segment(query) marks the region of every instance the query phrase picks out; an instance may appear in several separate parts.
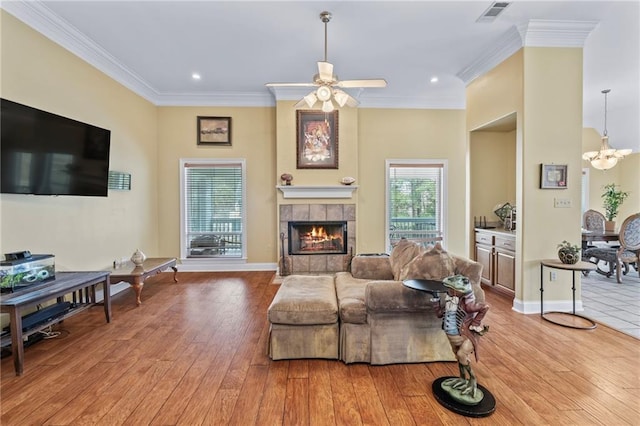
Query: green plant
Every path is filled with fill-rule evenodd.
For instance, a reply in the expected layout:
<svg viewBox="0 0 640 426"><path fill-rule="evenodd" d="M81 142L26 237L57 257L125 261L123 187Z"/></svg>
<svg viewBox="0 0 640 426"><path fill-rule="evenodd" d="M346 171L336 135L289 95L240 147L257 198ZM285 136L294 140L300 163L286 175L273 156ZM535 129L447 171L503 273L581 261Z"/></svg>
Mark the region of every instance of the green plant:
<svg viewBox="0 0 640 426"><path fill-rule="evenodd" d="M560 244L557 245L558 249L562 249L573 254L578 254L581 250L581 246L573 244L565 240Z"/></svg>
<svg viewBox="0 0 640 426"><path fill-rule="evenodd" d="M604 186L604 192L601 196L603 199L603 206L605 210L605 216L607 221L613 221L618 214L619 209L622 204L629 194L629 192L624 192L620 190L616 189L616 185L613 183Z"/></svg>
<svg viewBox="0 0 640 426"><path fill-rule="evenodd" d="M573 264L577 263L580 259L580 255L581 247L577 245L571 243L565 240L560 244L558 246L558 256L561 262L565 264Z"/></svg>

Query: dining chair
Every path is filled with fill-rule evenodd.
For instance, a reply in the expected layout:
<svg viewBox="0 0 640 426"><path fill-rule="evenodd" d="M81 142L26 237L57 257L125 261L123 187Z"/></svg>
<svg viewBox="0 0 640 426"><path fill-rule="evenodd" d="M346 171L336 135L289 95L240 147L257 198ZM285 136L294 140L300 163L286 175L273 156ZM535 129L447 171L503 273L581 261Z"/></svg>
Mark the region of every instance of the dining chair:
<svg viewBox="0 0 640 426"><path fill-rule="evenodd" d="M591 209L588 210L583 213L583 228L589 231L598 231L603 232L605 228L605 216L601 212Z"/></svg>
<svg viewBox="0 0 640 426"><path fill-rule="evenodd" d="M638 264L640 261L640 213L635 213L625 219L620 228L619 236L620 248L596 247L585 249L584 257L593 263L597 266L596 272L601 273L609 278L615 271L617 282L621 283L622 274L626 275L632 266L640 275L640 268ZM607 262L609 265L609 271L604 271L597 265L601 261Z"/></svg>

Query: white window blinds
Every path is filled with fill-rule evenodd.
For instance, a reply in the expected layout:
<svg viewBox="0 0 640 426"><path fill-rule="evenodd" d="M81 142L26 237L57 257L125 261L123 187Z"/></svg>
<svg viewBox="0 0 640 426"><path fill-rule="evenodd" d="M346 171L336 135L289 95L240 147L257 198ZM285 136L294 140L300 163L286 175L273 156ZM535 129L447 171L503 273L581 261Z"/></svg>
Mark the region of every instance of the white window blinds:
<svg viewBox="0 0 640 426"><path fill-rule="evenodd" d="M443 198L444 162L398 162L388 161L387 165L388 179L388 215L389 243L392 247L403 237L426 244L432 244L443 239Z"/></svg>
<svg viewBox="0 0 640 426"><path fill-rule="evenodd" d="M244 203L244 178L243 163L237 162L187 162L183 164L184 229L187 257L243 257L244 250L243 240L245 208Z"/></svg>

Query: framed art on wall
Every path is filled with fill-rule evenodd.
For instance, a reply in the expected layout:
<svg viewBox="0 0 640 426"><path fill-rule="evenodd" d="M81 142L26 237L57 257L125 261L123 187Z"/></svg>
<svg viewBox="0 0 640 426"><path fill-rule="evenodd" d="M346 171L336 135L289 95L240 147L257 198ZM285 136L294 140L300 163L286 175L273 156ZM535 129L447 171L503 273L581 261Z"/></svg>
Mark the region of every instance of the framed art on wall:
<svg viewBox="0 0 640 426"><path fill-rule="evenodd" d="M338 169L338 110L328 113L320 111L314 111L297 110L297 169Z"/></svg>
<svg viewBox="0 0 640 426"><path fill-rule="evenodd" d="M212 145L231 146L231 117L209 117L197 116L197 145Z"/></svg>
<svg viewBox="0 0 640 426"><path fill-rule="evenodd" d="M540 187L542 189L567 189L567 165L541 164Z"/></svg>

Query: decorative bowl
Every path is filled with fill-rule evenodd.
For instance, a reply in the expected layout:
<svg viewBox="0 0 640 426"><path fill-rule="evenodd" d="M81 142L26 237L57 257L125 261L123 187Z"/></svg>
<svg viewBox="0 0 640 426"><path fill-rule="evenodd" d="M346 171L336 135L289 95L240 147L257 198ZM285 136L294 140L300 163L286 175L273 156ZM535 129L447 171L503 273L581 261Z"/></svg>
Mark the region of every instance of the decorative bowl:
<svg viewBox="0 0 640 426"><path fill-rule="evenodd" d="M355 178L346 176L348 177L343 177L340 182L344 185L350 185L354 183L355 182Z"/></svg>

